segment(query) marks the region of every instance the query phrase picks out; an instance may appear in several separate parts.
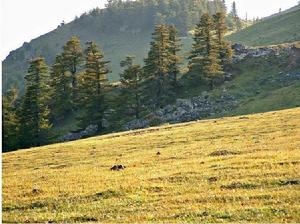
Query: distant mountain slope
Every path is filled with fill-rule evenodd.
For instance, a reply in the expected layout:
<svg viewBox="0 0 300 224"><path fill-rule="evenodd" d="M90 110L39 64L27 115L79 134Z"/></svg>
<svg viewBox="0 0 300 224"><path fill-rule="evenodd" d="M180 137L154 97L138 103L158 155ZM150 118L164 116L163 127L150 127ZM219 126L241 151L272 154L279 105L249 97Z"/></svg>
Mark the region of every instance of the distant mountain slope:
<svg viewBox="0 0 300 224"><path fill-rule="evenodd" d="M267 19L277 16L282 15L295 11L300 10L300 4L297 5L284 11L277 13L263 19Z"/></svg>
<svg viewBox="0 0 300 224"><path fill-rule="evenodd" d="M20 48L10 53L3 63L3 88L4 92L11 84L17 84L22 90L23 84L23 78L28 66L28 61L36 56L42 55L50 65L53 61L57 53L60 53L63 45L72 35L78 36L81 40L83 46L86 41L96 41L103 49L106 57L111 61L110 67L113 73L109 76L110 80L118 80L120 71L119 63L127 55L136 55L138 63L141 63L147 52L152 32L155 24L160 23L175 24L181 35L185 36L190 29L198 22L201 15L206 12L214 13L225 8L221 0L216 0L212 1L206 0L187 0L182 2L181 0L152 0L150 1L141 0L137 1L111 1L110 5L105 9L95 9L88 13L84 14L69 24L63 25L52 31L31 41L30 43L26 43Z"/></svg>
<svg viewBox="0 0 300 224"><path fill-rule="evenodd" d="M236 42L252 46L269 45L277 44L281 43L292 42L300 40L300 6L296 6L288 10L277 15L272 16L239 32L232 34L229 38L232 42Z"/></svg>

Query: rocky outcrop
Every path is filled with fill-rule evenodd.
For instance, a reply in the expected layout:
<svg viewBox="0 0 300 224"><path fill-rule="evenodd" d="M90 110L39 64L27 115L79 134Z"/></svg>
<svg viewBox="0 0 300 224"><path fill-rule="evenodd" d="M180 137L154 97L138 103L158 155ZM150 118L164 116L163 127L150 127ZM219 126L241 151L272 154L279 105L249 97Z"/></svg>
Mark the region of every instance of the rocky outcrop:
<svg viewBox="0 0 300 224"><path fill-rule="evenodd" d="M129 130L140 129L150 127L149 121L145 119L136 119L134 120L133 120L127 123L123 126L123 129L127 131Z"/></svg>
<svg viewBox="0 0 300 224"><path fill-rule="evenodd" d="M224 92L221 96L215 98L211 96L205 91L201 96L190 98L192 99L178 99L174 105L168 105L161 109L155 112L150 114L143 119L136 120L129 122L123 126L123 130L130 130L146 128L152 126L164 123L172 123L170 124L185 122L202 119L229 111L233 109L238 105L238 101L235 97L228 95Z"/></svg>
<svg viewBox="0 0 300 224"><path fill-rule="evenodd" d="M89 137L95 135L97 133L98 129L98 125L89 125L86 129L80 132L76 133L69 133L65 135L60 138L60 141L64 142L77 140L83 138Z"/></svg>
<svg viewBox="0 0 300 224"><path fill-rule="evenodd" d="M294 45L291 49L291 52L290 52L288 60L289 64L289 68L293 68L298 66L300 63L300 42L299 42L295 44Z"/></svg>
<svg viewBox="0 0 300 224"><path fill-rule="evenodd" d="M282 53L286 53L290 54L292 52L293 46L292 44L288 45L280 45L264 47L250 47L240 44L235 44L231 46L234 51L233 62L234 63L235 63L239 62L244 59L249 58L254 58L270 56L278 56L284 54Z"/></svg>

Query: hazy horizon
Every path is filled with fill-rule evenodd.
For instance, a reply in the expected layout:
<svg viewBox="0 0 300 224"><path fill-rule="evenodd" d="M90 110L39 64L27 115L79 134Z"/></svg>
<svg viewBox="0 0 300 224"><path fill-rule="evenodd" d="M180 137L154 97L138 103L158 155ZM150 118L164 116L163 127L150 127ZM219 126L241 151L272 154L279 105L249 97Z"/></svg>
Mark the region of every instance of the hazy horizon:
<svg viewBox="0 0 300 224"><path fill-rule="evenodd" d="M103 8L107 0L72 0L72 5L70 5L70 1L64 0L46 0L42 1L38 0L25 0L21 1L17 0L1 0L1 21L2 25L1 44L1 53L0 51L1 60L4 60L8 56L9 52L22 46L24 42L28 42L40 36L53 30L63 21L67 23L72 21L77 16L79 16L83 13L97 7ZM298 0L287 0L283 2L282 0L236 0L239 16L245 18L246 13L248 14L248 18L251 19L255 17L265 17L278 12L279 8L283 10L287 9L297 4ZM227 0L227 4L229 11L233 0Z"/></svg>

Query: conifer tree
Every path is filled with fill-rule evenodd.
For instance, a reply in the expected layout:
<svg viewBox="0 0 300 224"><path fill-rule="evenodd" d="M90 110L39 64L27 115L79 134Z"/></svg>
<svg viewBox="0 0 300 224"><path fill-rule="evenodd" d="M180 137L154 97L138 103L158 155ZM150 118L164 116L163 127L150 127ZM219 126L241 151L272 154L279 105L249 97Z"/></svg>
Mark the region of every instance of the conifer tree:
<svg viewBox="0 0 300 224"><path fill-rule="evenodd" d="M45 59L40 57L31 61L29 67L28 72L25 77L26 84L25 93L22 104L21 112L19 116L21 126L20 131L21 147L39 146L48 142L49 138L49 131L51 127L49 120L49 115L50 111L49 106L49 77L48 68L45 62Z"/></svg>
<svg viewBox="0 0 300 224"><path fill-rule="evenodd" d="M122 86L122 94L125 99L126 104L129 109L133 110L136 119L139 119L142 111L142 104L141 102L143 94L143 86L142 86L144 79L142 70L140 65L134 64L134 56L127 56L125 60L121 61L120 66L125 69L121 75L120 74Z"/></svg>
<svg viewBox="0 0 300 224"><path fill-rule="evenodd" d="M18 128L18 121L16 111L17 110L16 105L18 96L18 92L17 88L13 87L11 87L3 97L2 104L2 119L3 123L2 134L2 139L3 145L2 143L3 150L4 152L16 148L18 140L17 136Z"/></svg>
<svg viewBox="0 0 300 224"><path fill-rule="evenodd" d="M170 25L172 26L169 26L169 49L170 53L169 58L169 68L168 68L171 81L171 84L174 90L176 91L178 87L177 78L178 80L178 75L180 71L179 64L181 60L180 55L179 57L178 53L181 49L179 48L181 47L180 40L177 36L177 30L175 26L174 25Z"/></svg>
<svg viewBox="0 0 300 224"><path fill-rule="evenodd" d="M71 98L71 77L68 75L66 67L62 56L61 55L57 55L54 64L52 65L51 72L51 87L52 93L51 116L54 121L58 122L64 119L72 109Z"/></svg>
<svg viewBox="0 0 300 224"><path fill-rule="evenodd" d="M76 74L78 71L83 62L83 52L81 47L80 40L76 37L74 36L70 38L70 39L65 45L63 48L63 54L62 52L63 61L65 68L71 75L71 81L72 93L71 98L72 96L72 101L73 109L75 109L77 100L77 81Z"/></svg>
<svg viewBox="0 0 300 224"><path fill-rule="evenodd" d="M152 40L150 50L148 56L145 60L145 65L144 70L148 77L147 84L148 82L148 94L151 95L151 99L154 99L154 102L152 102L154 109L161 107L165 103L167 96L167 81L169 73L169 61L170 57L169 42L169 31L167 26L163 25L157 25L154 32L152 35L153 42Z"/></svg>
<svg viewBox="0 0 300 224"><path fill-rule="evenodd" d="M92 42L86 42L87 47L85 51L85 57L86 61L85 66L85 70L82 75L82 82L80 90L81 102L84 110L83 114L79 119L79 127L85 128L89 125L98 125L98 132L101 132L103 129L103 125L104 113L107 108L107 102L105 96L108 86L107 74L109 74L109 69L106 67L109 61L105 61L103 53L100 50L96 43Z"/></svg>
<svg viewBox="0 0 300 224"><path fill-rule="evenodd" d="M218 49L219 53L219 58L221 61L223 69L224 67L224 66L231 63L233 52L230 44L224 38L227 31L226 18L224 13L220 12L218 13L217 13L213 16L214 20L215 28L216 32Z"/></svg>
<svg viewBox="0 0 300 224"><path fill-rule="evenodd" d="M240 18L239 18L237 10L236 3L237 2L233 1L232 6L232 8L231 13L230 13L233 18L235 26L237 30L241 30L242 27Z"/></svg>
<svg viewBox="0 0 300 224"><path fill-rule="evenodd" d="M212 90L214 86L214 82L216 78L222 75L222 68L220 64L220 60L219 58L217 40L212 19L208 14L204 14L201 18L200 23L196 27L194 37L194 45L193 43L191 54L189 58L190 59L189 63L189 67L192 74L202 75L200 76L210 82L210 87Z"/></svg>

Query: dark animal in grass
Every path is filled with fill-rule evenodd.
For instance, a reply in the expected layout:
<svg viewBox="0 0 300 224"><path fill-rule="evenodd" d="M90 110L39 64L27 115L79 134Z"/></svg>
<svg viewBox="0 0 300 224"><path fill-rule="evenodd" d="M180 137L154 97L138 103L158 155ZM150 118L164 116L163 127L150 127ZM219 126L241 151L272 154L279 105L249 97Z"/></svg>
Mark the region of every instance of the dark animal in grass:
<svg viewBox="0 0 300 224"><path fill-rule="evenodd" d="M123 170L127 167L123 165L113 165L115 166L111 167L111 170L116 171L118 171Z"/></svg>
<svg viewBox="0 0 300 224"><path fill-rule="evenodd" d="M158 151L156 155L158 156L162 154Z"/></svg>

